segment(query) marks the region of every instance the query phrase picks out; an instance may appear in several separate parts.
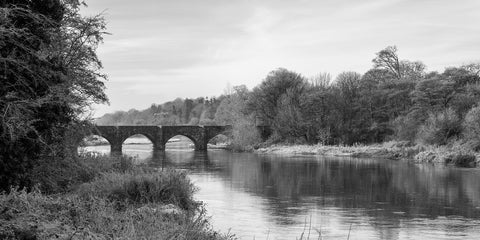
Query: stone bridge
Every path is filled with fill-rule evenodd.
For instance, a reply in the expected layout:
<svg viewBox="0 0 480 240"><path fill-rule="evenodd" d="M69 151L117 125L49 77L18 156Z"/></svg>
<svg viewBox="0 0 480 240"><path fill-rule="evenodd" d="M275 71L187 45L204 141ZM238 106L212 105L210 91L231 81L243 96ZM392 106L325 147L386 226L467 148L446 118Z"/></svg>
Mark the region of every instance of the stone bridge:
<svg viewBox="0 0 480 240"><path fill-rule="evenodd" d="M166 126L144 125L140 125L136 126L96 126L87 134L92 135L98 135L103 137L110 143L111 149L111 153L122 153L122 143L128 138L134 135L140 134L145 136L152 142L154 151L163 151L168 140L177 135L182 135L190 139L194 144L195 150L202 151L207 150L207 144L211 139L220 134L228 135L232 128L231 126ZM264 139L270 135L269 128L265 127L258 127L259 131Z"/></svg>

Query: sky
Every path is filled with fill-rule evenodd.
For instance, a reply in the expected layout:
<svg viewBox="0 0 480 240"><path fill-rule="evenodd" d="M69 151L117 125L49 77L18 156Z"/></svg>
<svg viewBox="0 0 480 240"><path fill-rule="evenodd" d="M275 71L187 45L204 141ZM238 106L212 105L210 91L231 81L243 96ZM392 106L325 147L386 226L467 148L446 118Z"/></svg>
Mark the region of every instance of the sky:
<svg viewBox="0 0 480 240"><path fill-rule="evenodd" d="M93 15L103 12L107 21L108 34L97 52L104 65L104 71L108 76L106 92L110 100L110 105L94 105L94 116L100 116L106 113L123 110L148 108L153 102L159 104L179 98L190 98L220 96L228 86L245 85L251 89L260 83L271 71L281 67L309 77L328 71L333 77L344 71L354 71L364 73L371 68L375 53L391 45L397 46L399 58L414 61L419 60L426 64L429 71L443 71L445 67L480 62L480 0L453 1L449 0L263 0L104 0L87 0L88 7L82 10L83 15Z"/></svg>

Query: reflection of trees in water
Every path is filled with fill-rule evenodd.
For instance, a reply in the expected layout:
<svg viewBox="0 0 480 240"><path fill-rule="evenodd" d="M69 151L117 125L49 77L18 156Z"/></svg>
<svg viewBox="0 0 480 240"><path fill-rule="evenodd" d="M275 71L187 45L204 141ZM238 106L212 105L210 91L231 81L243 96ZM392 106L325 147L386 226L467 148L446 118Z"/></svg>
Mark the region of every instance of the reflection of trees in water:
<svg viewBox="0 0 480 240"><path fill-rule="evenodd" d="M461 169L436 167L428 165L412 165L401 162L360 159L327 159L308 157L297 159L249 154L240 154L221 151L198 152L192 151L165 151L161 158L165 166L190 169L193 171L208 172L224 179L225 184L261 197L267 203L260 206L272 216L271 220L283 225L294 224L295 217L308 214L310 210L316 208L338 207L349 211L338 213L346 216L353 213L365 216L370 225L376 228L382 239L398 239L398 229L405 224L404 219L423 218L434 218L441 216L457 215L469 218L480 218L479 204L480 200L479 191L478 171ZM445 227L450 227L452 231L463 231L449 222ZM345 222L346 227L350 224Z"/></svg>
<svg viewBox="0 0 480 240"><path fill-rule="evenodd" d="M366 211L372 215L389 219L408 218L423 216L432 217L454 215L458 215L466 217L480 217L477 207L479 201L478 172L466 172L459 169L444 168L422 165L413 165L397 162L381 162L373 160L350 159L332 160L317 160L294 161L288 159L264 156L260 159L256 156L239 159L232 159L226 171L232 180L233 186L246 190L267 199L275 215L296 214L303 211L300 206L314 201L316 205L361 209L380 209L376 211Z"/></svg>
<svg viewBox="0 0 480 240"><path fill-rule="evenodd" d="M196 151L188 150L175 150L171 151L154 151L151 157L146 160L147 164L153 167L159 167L166 168L164 167L174 168L189 169L197 171L204 171L207 169L213 169L213 165L210 161L207 152Z"/></svg>

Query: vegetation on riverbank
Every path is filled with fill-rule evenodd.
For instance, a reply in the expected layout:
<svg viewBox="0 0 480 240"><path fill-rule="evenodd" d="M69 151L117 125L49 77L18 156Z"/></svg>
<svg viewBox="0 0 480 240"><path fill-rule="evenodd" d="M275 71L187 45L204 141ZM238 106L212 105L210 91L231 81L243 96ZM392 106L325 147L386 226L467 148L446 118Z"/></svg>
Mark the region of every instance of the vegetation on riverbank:
<svg viewBox="0 0 480 240"><path fill-rule="evenodd" d="M419 163L448 164L461 167L471 167L480 166L480 153L471 150L460 146L431 146L413 145L406 142L399 142L391 141L386 143L365 145L355 145L349 146L343 145L337 146L317 144L318 145L294 145L278 144L259 148L255 150L256 153L263 154L307 155L335 156L342 157L375 158L380 158L394 160L404 160Z"/></svg>
<svg viewBox="0 0 480 240"><path fill-rule="evenodd" d="M59 166L60 170L65 173L70 172L69 183L59 188L58 182L65 182L66 175L52 172L48 169L38 170L38 175L42 175L44 180L41 185L29 192L15 188L10 189L9 193L0 193L0 239L163 239L230 239L234 237L219 234L211 229L201 203L194 201L192 196L196 189L184 173L172 170L148 170L139 166L134 166L131 158L125 157L111 157L88 155L78 159L76 166L70 167L63 165ZM49 190L52 194L43 194L40 189ZM57 183L52 186L44 186L52 183Z"/></svg>

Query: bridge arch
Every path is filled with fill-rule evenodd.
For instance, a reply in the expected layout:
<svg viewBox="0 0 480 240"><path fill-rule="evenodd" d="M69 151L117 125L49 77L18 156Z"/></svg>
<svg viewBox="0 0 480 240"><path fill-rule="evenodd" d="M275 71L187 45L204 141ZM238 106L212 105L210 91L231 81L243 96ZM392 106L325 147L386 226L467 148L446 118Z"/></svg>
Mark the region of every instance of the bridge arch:
<svg viewBox="0 0 480 240"><path fill-rule="evenodd" d="M89 151L85 149L88 147L95 146L107 146L111 148L111 141L104 137L98 134L87 134L83 135L80 135L79 138L80 139L73 149L72 149L75 154L80 154L88 152ZM102 147L102 150L98 152L102 152L105 153Z"/></svg>
<svg viewBox="0 0 480 240"><path fill-rule="evenodd" d="M165 150L167 150L167 146L173 143L169 142L170 140L176 138L174 137L178 137L178 136L187 138L194 146L194 149L197 150L198 148L198 144L197 140L190 136L189 136L182 134L178 134L174 136L171 136L173 137L166 139L165 137Z"/></svg>
<svg viewBox="0 0 480 240"><path fill-rule="evenodd" d="M175 136L180 135L184 136L188 138L193 142L195 146L195 150L206 150L205 133L204 128L200 126L162 126L163 140L162 145L165 146L165 145L169 139L173 138Z"/></svg>
<svg viewBox="0 0 480 240"><path fill-rule="evenodd" d="M125 138L121 141L123 146L124 143L125 145L125 141L130 138L134 136L138 135L142 136L146 138L153 144L155 140L155 138L149 134L148 135L143 133L135 133L137 134L133 134L129 136L122 136Z"/></svg>

